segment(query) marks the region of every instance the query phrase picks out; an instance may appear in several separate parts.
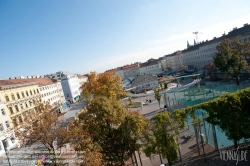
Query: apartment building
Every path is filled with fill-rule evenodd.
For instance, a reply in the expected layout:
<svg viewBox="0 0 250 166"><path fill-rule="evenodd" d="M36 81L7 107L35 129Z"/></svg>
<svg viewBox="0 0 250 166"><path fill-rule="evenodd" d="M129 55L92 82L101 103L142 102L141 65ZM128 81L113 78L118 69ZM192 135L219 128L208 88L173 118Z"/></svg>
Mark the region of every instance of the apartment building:
<svg viewBox="0 0 250 166"><path fill-rule="evenodd" d="M40 95L40 89L37 82L29 82L24 80L18 79L12 79L10 80L0 80L0 86L1 98L4 105L4 109L9 121L12 128L17 127L21 125L25 122L30 122L27 120L33 119L35 118L37 113L34 108L35 106L34 101L39 101L41 96Z"/></svg>
<svg viewBox="0 0 250 166"><path fill-rule="evenodd" d="M195 40L193 45L190 45L188 41L187 44L187 49L182 50L176 52L172 54L166 55L167 59L167 62L169 62L169 66L173 69L176 70L183 63L184 68L185 67L190 66L194 66L195 69L199 70L205 68L203 67L213 61L213 58L217 51L216 47L220 44L220 42L226 38L232 39L239 36L239 40L242 42L250 41L250 25L244 23L243 27L239 28L236 27L231 31L227 34L222 34L222 36L218 37L214 37L213 39L204 41L197 43L196 44ZM182 63L181 61L182 58Z"/></svg>
<svg viewBox="0 0 250 166"><path fill-rule="evenodd" d="M6 108L2 98L1 91L0 93L0 127L0 157L4 155L5 155L5 150L4 148L3 141L7 141L7 149L9 150L17 147L18 145L18 140L16 139L14 131L10 124L9 117L8 117Z"/></svg>
<svg viewBox="0 0 250 166"><path fill-rule="evenodd" d="M152 75L156 75L162 72L162 70L161 65L159 61L154 59L149 59L147 62L140 64L140 68L139 69L140 75L146 75L144 74Z"/></svg>
<svg viewBox="0 0 250 166"><path fill-rule="evenodd" d="M60 100L59 99L59 103L60 103L58 107L58 111L60 112L67 109L68 107L67 103L66 102L62 87L61 82L61 80L52 80L56 82L57 90L58 95Z"/></svg>
<svg viewBox="0 0 250 166"><path fill-rule="evenodd" d="M88 77L83 75L77 74L78 80L79 80L79 84L80 88L86 81L87 83ZM80 90L81 92L81 89Z"/></svg>
<svg viewBox="0 0 250 166"><path fill-rule="evenodd" d="M63 90L64 94L67 104L71 104L74 103L79 100L81 91L80 92L80 87L79 80L77 76L78 75L71 74L70 74L63 76L61 79L61 83Z"/></svg>
<svg viewBox="0 0 250 166"><path fill-rule="evenodd" d="M122 66L124 67L122 68L123 70L124 77L125 79L131 77L135 77L140 75L139 64L137 61L136 63L129 65Z"/></svg>

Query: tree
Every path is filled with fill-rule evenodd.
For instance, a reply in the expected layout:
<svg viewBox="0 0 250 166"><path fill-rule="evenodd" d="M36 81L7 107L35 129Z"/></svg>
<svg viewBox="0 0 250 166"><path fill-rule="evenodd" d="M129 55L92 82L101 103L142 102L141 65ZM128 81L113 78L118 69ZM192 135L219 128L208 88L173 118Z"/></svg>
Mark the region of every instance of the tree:
<svg viewBox="0 0 250 166"><path fill-rule="evenodd" d="M214 79L218 80L219 79L217 73L218 75L217 70L213 62L210 62L207 66L206 64L205 71L206 69L208 76L209 74L210 79L214 80Z"/></svg>
<svg viewBox="0 0 250 166"><path fill-rule="evenodd" d="M81 124L77 119L74 123L74 124L70 129L70 133L72 137L71 137L70 141L72 144L74 148L77 153L78 157L82 162L80 165L87 166L93 166L91 165L101 166L103 161L102 160L103 157L102 156L101 150L102 150L98 143L95 143L88 132L89 131L83 130L82 131Z"/></svg>
<svg viewBox="0 0 250 166"><path fill-rule="evenodd" d="M159 107L160 109L160 102L161 98L160 89L158 88L154 88L154 92L156 100L158 101Z"/></svg>
<svg viewBox="0 0 250 166"><path fill-rule="evenodd" d="M16 134L18 138L22 141L24 145L30 145L34 143L40 143L44 145L46 147L50 154L50 156L53 156L52 161L56 166L57 162L57 156L56 151L57 149L62 147L67 143L69 142L69 138L70 136L66 131L65 126L62 126L63 122L67 123L58 119L56 111L47 103L44 105L40 99L40 103L36 103L35 111L36 109L36 117L37 118L33 119L33 123L27 122L28 123L22 125L20 129L16 129Z"/></svg>
<svg viewBox="0 0 250 166"><path fill-rule="evenodd" d="M206 120L210 123L214 125L217 125L222 129L220 130L224 131L227 137L234 142L234 145L236 149L238 147L237 142L238 141L243 138L250 138L250 120L249 122L250 116L249 110L250 94L250 88L247 88L247 89L237 92L230 94L223 95L220 97L207 102L196 105L190 108L193 109L200 108L206 110L209 116Z"/></svg>
<svg viewBox="0 0 250 166"><path fill-rule="evenodd" d="M250 68L246 60L247 56L249 56L250 54L250 42L240 42L238 38L236 38L232 40L228 39L224 39L217 47L217 52L214 57L214 63L215 67L219 69L222 72L227 74L233 78L237 79L236 80L237 85L239 85L239 78L242 72L248 72Z"/></svg>
<svg viewBox="0 0 250 166"><path fill-rule="evenodd" d="M123 90L122 83L120 79L120 77L115 75L114 72L107 72L99 74L95 73L96 72L91 72L88 77L88 81L83 84L82 89L85 90L86 90L95 97L98 96L104 96L108 98L112 98L113 99L118 100L123 97L126 96L126 92L124 91ZM82 92L83 94L86 92Z"/></svg>
<svg viewBox="0 0 250 166"><path fill-rule="evenodd" d="M141 136L141 132L147 129L147 123L146 119L137 113L128 111L125 110L122 104L118 101L109 99L110 98L98 96L94 98L89 105L87 111L82 113L78 117L78 121L75 122L81 132L76 132L79 133L73 137L79 140L73 143L81 150L85 151L86 147L84 143L85 140L82 133L83 132L90 141L90 143L100 147L100 151L102 155L102 165L123 165L132 155L134 151L139 149L140 145L139 141Z"/></svg>
<svg viewBox="0 0 250 166"><path fill-rule="evenodd" d="M143 143L144 142L143 150L147 157L149 157L153 154L158 154L162 155L163 158L167 158L169 166L173 166L173 161L177 159L178 158L177 153L178 145L176 141L176 138L179 134L179 130L183 128L184 128L185 123L186 113L182 111L178 110L173 111L175 112L170 113L167 111L158 114L153 117L150 124L151 133L147 133L144 137Z"/></svg>
<svg viewBox="0 0 250 166"><path fill-rule="evenodd" d="M86 85L83 84L81 87L81 91L82 89L81 94L82 96L85 100L86 104L89 104L91 100L91 94L87 88Z"/></svg>

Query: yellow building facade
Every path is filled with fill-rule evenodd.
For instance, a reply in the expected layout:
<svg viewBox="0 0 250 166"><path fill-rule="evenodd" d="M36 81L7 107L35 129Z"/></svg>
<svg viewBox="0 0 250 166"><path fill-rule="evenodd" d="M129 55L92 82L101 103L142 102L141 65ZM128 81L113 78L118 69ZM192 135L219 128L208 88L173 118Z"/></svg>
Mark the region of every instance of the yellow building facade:
<svg viewBox="0 0 250 166"><path fill-rule="evenodd" d="M34 101L39 101L40 97L40 90L39 86L37 82L19 83L11 83L6 80L1 82L0 81L0 85L1 97L5 106L5 109L9 119L12 128L21 126L23 124L31 119L35 118L36 114Z"/></svg>

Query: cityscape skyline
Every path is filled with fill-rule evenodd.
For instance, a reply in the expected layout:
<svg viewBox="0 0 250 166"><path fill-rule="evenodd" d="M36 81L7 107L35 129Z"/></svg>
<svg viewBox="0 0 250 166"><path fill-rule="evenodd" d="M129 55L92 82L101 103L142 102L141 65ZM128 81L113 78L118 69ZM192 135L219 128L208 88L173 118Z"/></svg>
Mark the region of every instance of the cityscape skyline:
<svg viewBox="0 0 250 166"><path fill-rule="evenodd" d="M235 27L242 27L244 23L249 23L250 15L247 9L249 2L242 0L242 3L230 1L222 2L216 2L217 5L213 5L216 1L194 2L195 6L191 3L183 2L181 6L174 2L169 3L161 1L157 2L142 1L132 2L133 1L121 2L108 1L88 2L84 1L70 3L62 0L59 6L57 2L42 1L42 2L22 1L24 2L4 1L0 1L0 19L4 26L0 26L1 63L1 72L0 77L4 79L11 77L34 75L43 75L57 72L58 71L67 71L84 74L93 71L102 72L109 69L137 62L143 62L151 58L158 58L178 50L186 48L187 40L192 46L195 36L192 32L197 31L203 33L199 35L199 41L210 40L214 37L218 37L230 31ZM222 5L226 8L230 8L230 12L220 10ZM201 11L206 7L213 7L212 11ZM183 9L191 7L186 14ZM200 22L202 17L208 20ZM174 20L181 20L177 24ZM177 9L170 9L177 6Z"/></svg>

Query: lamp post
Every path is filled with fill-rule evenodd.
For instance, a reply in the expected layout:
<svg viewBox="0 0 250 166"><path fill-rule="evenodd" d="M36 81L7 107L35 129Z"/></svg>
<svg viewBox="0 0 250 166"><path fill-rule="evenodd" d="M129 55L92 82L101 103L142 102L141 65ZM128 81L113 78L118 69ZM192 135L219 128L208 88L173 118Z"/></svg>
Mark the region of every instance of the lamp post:
<svg viewBox="0 0 250 166"><path fill-rule="evenodd" d="M9 165L9 166L13 166L12 165L9 158L9 154L7 148L7 140L5 139L3 140L2 141L6 155Z"/></svg>

